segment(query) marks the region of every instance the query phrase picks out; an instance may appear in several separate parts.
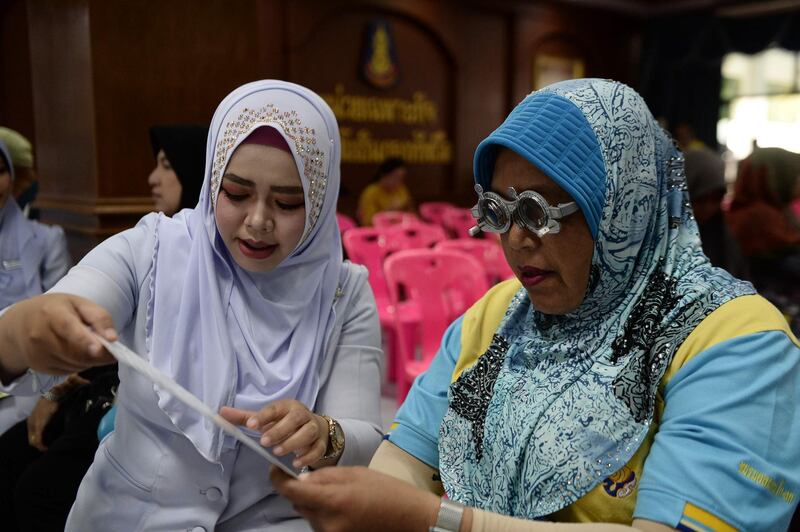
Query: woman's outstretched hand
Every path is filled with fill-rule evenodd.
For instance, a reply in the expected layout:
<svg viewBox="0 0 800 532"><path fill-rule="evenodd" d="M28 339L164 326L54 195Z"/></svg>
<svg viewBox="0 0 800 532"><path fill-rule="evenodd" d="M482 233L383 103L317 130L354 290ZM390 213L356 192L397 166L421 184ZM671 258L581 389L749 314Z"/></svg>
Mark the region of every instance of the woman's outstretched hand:
<svg viewBox="0 0 800 532"><path fill-rule="evenodd" d="M58 375L77 372L90 367L113 363L114 359L91 334L87 326L111 342L118 338L110 314L100 306L84 298L66 294L45 294L14 304L0 318L0 379L7 383L25 372L28 368L45 373Z"/></svg>
<svg viewBox="0 0 800 532"><path fill-rule="evenodd" d="M296 456L292 464L297 468L330 464L317 464L324 456L328 447L328 423L323 417L313 413L304 405L296 400L285 399L273 402L256 412L229 407L223 407L220 411L220 415L231 423L244 426L262 433L260 441L261 445L272 448L274 455L283 456L293 452Z"/></svg>

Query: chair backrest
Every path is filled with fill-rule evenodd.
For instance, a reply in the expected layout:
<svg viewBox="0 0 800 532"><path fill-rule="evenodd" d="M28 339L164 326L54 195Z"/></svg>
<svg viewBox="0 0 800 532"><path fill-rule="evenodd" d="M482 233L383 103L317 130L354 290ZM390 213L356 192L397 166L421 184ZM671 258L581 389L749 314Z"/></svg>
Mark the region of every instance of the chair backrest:
<svg viewBox="0 0 800 532"><path fill-rule="evenodd" d="M449 202L424 202L419 205L419 211L422 218L430 223L441 225L443 224L444 213L448 210L457 207Z"/></svg>
<svg viewBox="0 0 800 532"><path fill-rule="evenodd" d="M487 274L487 279L491 285L514 276L514 272L506 261L502 248L499 243L494 240L467 238L460 238L458 239L446 240L436 244L435 250L457 250L468 254L476 258L483 264Z"/></svg>
<svg viewBox="0 0 800 532"><path fill-rule="evenodd" d="M398 225L411 225L422 222L417 215L413 213L401 211L384 211L375 214L372 219L373 226L377 228L383 228Z"/></svg>
<svg viewBox="0 0 800 532"><path fill-rule="evenodd" d="M444 229L440 225L428 224L419 222L411 225L397 225L386 229L387 233L387 238L391 240L398 249L409 249L430 248L438 242L448 239Z"/></svg>
<svg viewBox="0 0 800 532"><path fill-rule="evenodd" d="M336 217L340 233L342 236L347 231L358 226L354 219L344 214L337 212Z"/></svg>
<svg viewBox="0 0 800 532"><path fill-rule="evenodd" d="M454 238L465 238L469 237L469 229L477 224L471 213L471 209L453 208L446 211L443 215L443 220L442 224Z"/></svg>
<svg viewBox="0 0 800 532"><path fill-rule="evenodd" d="M373 227L356 227L347 231L343 236L343 244L349 258L352 262L363 265L369 270L369 282L375 296L376 300L388 300L388 291L383 270L383 264L385 257L391 253L400 249L400 242L396 239L390 238L387 230Z"/></svg>
<svg viewBox="0 0 800 532"><path fill-rule="evenodd" d="M442 336L449 324L462 314L487 291L488 285L483 265L475 258L462 252L447 250L439 251L427 249L397 251L384 261L384 270L391 302L395 305L396 315L400 320L407 307L412 306L420 317L417 337L414 343L421 347L422 361L429 362L438 349ZM406 357L415 352L414 348L405 344L409 339L401 334L401 351Z"/></svg>

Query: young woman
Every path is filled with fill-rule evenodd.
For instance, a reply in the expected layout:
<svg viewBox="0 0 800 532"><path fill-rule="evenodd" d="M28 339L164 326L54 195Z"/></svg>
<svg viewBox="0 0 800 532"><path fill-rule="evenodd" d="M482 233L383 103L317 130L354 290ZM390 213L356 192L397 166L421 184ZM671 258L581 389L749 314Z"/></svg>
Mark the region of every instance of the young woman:
<svg viewBox="0 0 800 532"><path fill-rule="evenodd" d="M162 125L150 127L150 137L156 164L147 178L156 211L171 216L180 210L186 208L193 208L196 204L203 182L203 174L208 127L199 125Z"/></svg>
<svg viewBox="0 0 800 532"><path fill-rule="evenodd" d="M112 361L86 329L87 325L112 340L117 337L214 409L221 409L229 419L266 431L261 440L279 455L294 453L296 467L367 463L379 441L379 325L365 269L343 262L335 212L340 175L340 139L334 115L320 97L303 87L280 81L259 81L235 89L219 106L210 127L204 184L197 207L169 218L155 213L94 249L51 293L13 306L0 319L0 376L9 389L42 390L58 380L43 375L67 373ZM122 366L115 429L101 444L80 489L66 526L67 530L303 530L309 527L271 486L264 460L189 410L173 396Z"/></svg>

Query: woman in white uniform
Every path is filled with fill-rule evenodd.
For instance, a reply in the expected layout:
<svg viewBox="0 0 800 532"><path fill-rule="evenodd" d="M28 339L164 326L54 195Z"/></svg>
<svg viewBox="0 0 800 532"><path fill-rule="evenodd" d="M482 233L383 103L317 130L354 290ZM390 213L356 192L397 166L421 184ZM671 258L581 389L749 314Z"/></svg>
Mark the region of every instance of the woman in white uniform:
<svg viewBox="0 0 800 532"><path fill-rule="evenodd" d="M18 133L7 128L0 128L0 309L25 298L40 294L54 286L57 281L66 274L72 263L63 230L59 227L46 225L26 218L12 194L16 178L15 166L20 163L26 168L33 165L33 155L30 143ZM27 416L36 404L38 397L5 396L0 392L0 434ZM12 143L12 150L6 143L6 139Z"/></svg>
<svg viewBox="0 0 800 532"><path fill-rule="evenodd" d="M117 337L210 406L259 437L278 454L293 454L295 467L367 463L380 441L379 389L381 356L378 320L365 269L343 262L335 215L340 176L340 138L333 112L315 93L294 84L271 80L251 83L235 90L219 105L210 127L203 189L197 207L171 217L149 214L135 227L100 244L48 294L11 307L0 319L0 375L6 390L38 392L58 382L57 376L112 360L87 330L87 325L112 340ZM104 439L82 484L66 526L67 530L308 530L308 525L270 485L266 461L181 404L173 395L123 366L121 370L115 431Z"/></svg>

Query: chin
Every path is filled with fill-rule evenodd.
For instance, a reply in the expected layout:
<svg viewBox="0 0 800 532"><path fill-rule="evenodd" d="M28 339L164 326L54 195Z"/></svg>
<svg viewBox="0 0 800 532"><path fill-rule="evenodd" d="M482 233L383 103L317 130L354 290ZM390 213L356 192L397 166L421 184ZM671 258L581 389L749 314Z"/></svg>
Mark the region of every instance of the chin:
<svg viewBox="0 0 800 532"><path fill-rule="evenodd" d="M529 290L528 293L529 297L534 308L541 313L549 315L565 315L576 309L580 305L567 305L563 299L557 300L547 297L542 297L538 294L531 294Z"/></svg>

